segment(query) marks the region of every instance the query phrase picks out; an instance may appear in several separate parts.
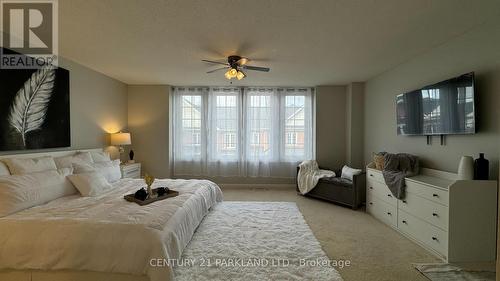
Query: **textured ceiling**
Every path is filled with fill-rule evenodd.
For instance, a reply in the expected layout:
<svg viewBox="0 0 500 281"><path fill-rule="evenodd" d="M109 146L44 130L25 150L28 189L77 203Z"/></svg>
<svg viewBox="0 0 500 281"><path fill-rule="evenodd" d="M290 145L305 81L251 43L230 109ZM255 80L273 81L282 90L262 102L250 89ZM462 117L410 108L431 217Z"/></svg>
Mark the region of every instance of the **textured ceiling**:
<svg viewBox="0 0 500 281"><path fill-rule="evenodd" d="M229 83L221 72L210 74L204 73L216 67L200 62L201 58L219 60L229 55L236 54L249 57L254 65L270 67L270 73L248 72L248 78L233 84L241 85L306 86L340 84L356 81L364 81L470 30L500 15L500 0L383 0L330 0L326 1L270 0L202 0L198 1L188 0L60 0L59 5L59 27L60 55L129 84L212 85L225 85Z"/></svg>

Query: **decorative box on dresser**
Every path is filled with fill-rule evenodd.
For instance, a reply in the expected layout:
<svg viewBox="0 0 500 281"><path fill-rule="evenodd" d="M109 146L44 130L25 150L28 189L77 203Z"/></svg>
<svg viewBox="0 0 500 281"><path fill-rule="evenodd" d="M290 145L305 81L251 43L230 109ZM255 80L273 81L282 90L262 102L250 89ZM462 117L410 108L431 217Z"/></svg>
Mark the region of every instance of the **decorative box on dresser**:
<svg viewBox="0 0 500 281"><path fill-rule="evenodd" d="M494 261L496 253L497 195L497 181L489 181L457 180L456 174L431 169L422 168L419 175L412 177L406 178L406 194L404 199L400 200L394 197L386 185L381 171L374 169L373 162L367 166L367 199L367 212L425 248L447 262L487 262Z"/></svg>
<svg viewBox="0 0 500 281"><path fill-rule="evenodd" d="M141 164L139 163L126 163L121 165L120 166L121 171L122 175L122 178L140 178L141 176Z"/></svg>

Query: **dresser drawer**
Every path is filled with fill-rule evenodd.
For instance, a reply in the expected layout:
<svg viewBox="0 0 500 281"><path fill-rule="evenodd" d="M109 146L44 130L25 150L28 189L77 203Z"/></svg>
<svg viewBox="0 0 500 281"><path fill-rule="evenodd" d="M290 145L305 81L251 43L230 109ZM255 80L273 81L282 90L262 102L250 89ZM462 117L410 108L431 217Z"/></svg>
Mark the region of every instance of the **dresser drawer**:
<svg viewBox="0 0 500 281"><path fill-rule="evenodd" d="M367 212L374 216L376 218L393 227L397 227L397 208L394 206L392 206L384 201L379 199L378 197L374 196L372 192L367 193Z"/></svg>
<svg viewBox="0 0 500 281"><path fill-rule="evenodd" d="M448 232L442 230L416 217L409 214L404 211L400 210L398 214L398 229L402 232L441 254L442 256L447 257L448 247Z"/></svg>
<svg viewBox="0 0 500 281"><path fill-rule="evenodd" d="M443 190L422 184L418 183L412 181L407 179L406 182L406 192L411 193L427 199L440 204L447 206L449 205L449 200L448 191Z"/></svg>
<svg viewBox="0 0 500 281"><path fill-rule="evenodd" d="M377 197L393 206L397 206L397 200L392 194L388 187L384 184L377 181L373 179L368 179L367 182L367 193L372 193Z"/></svg>
<svg viewBox="0 0 500 281"><path fill-rule="evenodd" d="M448 207L434 202L419 196L412 193L407 193L405 199L399 200L398 205L398 209L407 212L444 230L448 231Z"/></svg>
<svg viewBox="0 0 500 281"><path fill-rule="evenodd" d="M367 173L366 174L367 180L371 179L379 182L383 184L385 184L385 180L384 179L381 171L372 169L367 169Z"/></svg>

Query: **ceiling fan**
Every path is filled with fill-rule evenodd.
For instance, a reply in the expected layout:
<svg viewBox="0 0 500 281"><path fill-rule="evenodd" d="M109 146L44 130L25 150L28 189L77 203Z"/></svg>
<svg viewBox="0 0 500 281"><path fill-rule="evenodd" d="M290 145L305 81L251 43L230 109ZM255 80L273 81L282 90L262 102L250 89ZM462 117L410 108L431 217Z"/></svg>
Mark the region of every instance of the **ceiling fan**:
<svg viewBox="0 0 500 281"><path fill-rule="evenodd" d="M246 77L246 74L242 70L248 70L265 72L269 72L270 68L263 67L253 66L247 64L250 60L247 58L235 55L227 57L227 63L208 60L201 60L204 62L215 64L223 65L225 66L206 72L211 73L221 70L228 69L226 73L225 72L225 77L228 79L236 78L240 80Z"/></svg>

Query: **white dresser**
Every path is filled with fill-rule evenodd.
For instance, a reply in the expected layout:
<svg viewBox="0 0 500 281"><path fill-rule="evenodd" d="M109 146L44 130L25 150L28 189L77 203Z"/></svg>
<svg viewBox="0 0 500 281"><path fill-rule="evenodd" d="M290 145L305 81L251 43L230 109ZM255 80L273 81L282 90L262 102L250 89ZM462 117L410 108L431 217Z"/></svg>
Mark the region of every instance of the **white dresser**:
<svg viewBox="0 0 500 281"><path fill-rule="evenodd" d="M120 166L121 171L122 175L122 178L140 178L141 176L141 164L139 163L126 163L121 165Z"/></svg>
<svg viewBox="0 0 500 281"><path fill-rule="evenodd" d="M456 180L456 174L430 169L421 169L421 174L417 176L406 178L406 195L403 200L399 200L394 197L385 183L381 171L374 169L373 163L367 166L367 190L366 194L367 212L419 244L447 262L487 262L495 260L496 246L497 181L482 181Z"/></svg>

